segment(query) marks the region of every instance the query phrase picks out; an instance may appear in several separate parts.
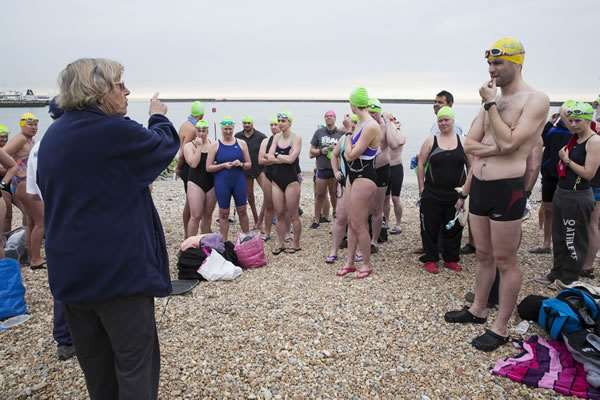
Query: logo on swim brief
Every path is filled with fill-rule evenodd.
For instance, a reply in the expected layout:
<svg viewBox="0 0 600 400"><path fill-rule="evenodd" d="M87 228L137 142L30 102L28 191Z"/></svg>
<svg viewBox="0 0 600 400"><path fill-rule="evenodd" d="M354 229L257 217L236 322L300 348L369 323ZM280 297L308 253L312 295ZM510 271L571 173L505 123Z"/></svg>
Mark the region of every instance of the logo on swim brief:
<svg viewBox="0 0 600 400"><path fill-rule="evenodd" d="M491 217L497 219L502 217L502 214L494 213L493 214L492 212Z"/></svg>

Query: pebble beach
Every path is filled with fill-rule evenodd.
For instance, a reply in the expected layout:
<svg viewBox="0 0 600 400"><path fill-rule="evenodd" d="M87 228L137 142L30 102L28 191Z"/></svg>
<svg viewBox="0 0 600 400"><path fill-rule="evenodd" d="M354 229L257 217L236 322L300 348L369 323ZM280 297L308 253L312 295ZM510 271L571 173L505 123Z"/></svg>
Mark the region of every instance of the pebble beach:
<svg viewBox="0 0 600 400"><path fill-rule="evenodd" d="M302 189L302 251L292 254L271 255L276 240L266 241L267 267L246 271L232 282L201 282L189 295L156 299L156 315L161 348L160 399L537 399L562 398L555 392L527 387L489 373L497 360L520 352L508 344L492 354L475 350L468 342L484 331L481 325L448 325L443 318L445 311L462 307L465 293L472 290L476 270L475 255L462 256L463 271L458 273L443 268L440 274L432 275L422 269L414 250L421 246L418 213L414 206L418 194L416 183L408 182L402 192L404 211L401 234L392 236L373 258L375 273L366 279L357 280L350 276L339 278L334 275L343 261L330 265L324 263L330 244L330 224L322 224L318 230L309 229L313 213L312 179L306 176ZM87 395L83 374L75 358L62 362L57 359L52 333L52 301L45 270L32 271L24 266L22 270L30 321L0 333L0 399L86 399ZM177 278L176 258L183 235L181 218L184 202L184 193L181 181L164 180L154 183L153 198L162 220L169 252L172 278ZM531 279L548 271L552 263L552 255L531 255L526 250L541 243L541 233L537 225L537 210L540 204L536 202L530 218L523 223L523 238L519 253L523 274L523 284L520 299L530 294L553 295L557 293ZM524 337L542 332L533 324ZM512 321L513 328L520 320L515 311ZM240 226L233 224L230 240Z"/></svg>

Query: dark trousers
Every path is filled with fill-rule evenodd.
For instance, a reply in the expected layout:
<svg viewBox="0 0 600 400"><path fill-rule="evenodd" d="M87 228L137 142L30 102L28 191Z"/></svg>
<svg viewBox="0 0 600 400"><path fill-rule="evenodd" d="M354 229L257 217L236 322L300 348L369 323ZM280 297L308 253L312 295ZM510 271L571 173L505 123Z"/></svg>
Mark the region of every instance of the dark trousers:
<svg viewBox="0 0 600 400"><path fill-rule="evenodd" d="M553 266L548 278L552 280L558 279L567 284L577 280L582 269L589 245L588 229L591 214L595 204L591 189L574 191L566 190L558 187L553 198L553 212L552 231L553 253Z"/></svg>
<svg viewBox="0 0 600 400"><path fill-rule="evenodd" d="M154 312L154 299L150 297L132 297L120 298L97 304L65 304L65 310L78 360L84 373L89 394L91 400L130 400L154 400L158 398L160 359L159 345Z"/></svg>
<svg viewBox="0 0 600 400"><path fill-rule="evenodd" d="M428 198L423 198L420 203L421 225L421 234L425 255L419 259L424 262L432 261L436 263L439 259L440 249L445 262L458 262L460 258L459 253L463 228L457 220L450 230L446 230L446 224L450 221L455 218L456 210L454 204L444 203Z"/></svg>
<svg viewBox="0 0 600 400"><path fill-rule="evenodd" d="M53 310L53 337L58 346L68 346L72 345L72 340L68 325L65 316L64 304L58 300L54 299Z"/></svg>

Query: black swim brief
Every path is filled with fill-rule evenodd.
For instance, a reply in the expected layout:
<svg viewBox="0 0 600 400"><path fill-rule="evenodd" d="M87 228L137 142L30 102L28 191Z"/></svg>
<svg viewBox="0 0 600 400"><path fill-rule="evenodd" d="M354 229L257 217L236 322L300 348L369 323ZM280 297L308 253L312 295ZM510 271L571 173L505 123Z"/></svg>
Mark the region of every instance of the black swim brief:
<svg viewBox="0 0 600 400"><path fill-rule="evenodd" d="M334 174L332 169L317 169L316 173L316 177L319 179L325 180L332 179L334 178Z"/></svg>
<svg viewBox="0 0 600 400"><path fill-rule="evenodd" d="M387 164L385 165L375 169L377 176L377 178L376 183L378 187L390 187L391 171L390 166L391 165Z"/></svg>
<svg viewBox="0 0 600 400"><path fill-rule="evenodd" d="M527 199L524 188L524 177L482 181L473 176L470 191L470 197L469 212L475 215L488 217L492 220L497 221L511 221L520 220L524 214Z"/></svg>

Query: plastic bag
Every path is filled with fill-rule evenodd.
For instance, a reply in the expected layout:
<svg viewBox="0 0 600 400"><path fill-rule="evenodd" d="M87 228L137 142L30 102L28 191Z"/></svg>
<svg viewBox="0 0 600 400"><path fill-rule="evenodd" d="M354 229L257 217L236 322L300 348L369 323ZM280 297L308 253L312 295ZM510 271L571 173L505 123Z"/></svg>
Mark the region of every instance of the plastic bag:
<svg viewBox="0 0 600 400"><path fill-rule="evenodd" d="M250 237L240 234L237 238L234 248L238 260L241 267L250 269L264 267L267 263L264 248L264 242L258 234Z"/></svg>
<svg viewBox="0 0 600 400"><path fill-rule="evenodd" d="M0 320L27 313L27 309L25 301L25 288L22 282L19 263L15 260L10 258L0 259Z"/></svg>
<svg viewBox="0 0 600 400"><path fill-rule="evenodd" d="M241 268L224 259L218 251L212 250L198 270L198 273L208 281L225 280L232 280L240 276L242 272Z"/></svg>
<svg viewBox="0 0 600 400"><path fill-rule="evenodd" d="M7 240L5 246L5 256L12 259L19 260L26 252L26 232L24 228L19 228L12 233Z"/></svg>

